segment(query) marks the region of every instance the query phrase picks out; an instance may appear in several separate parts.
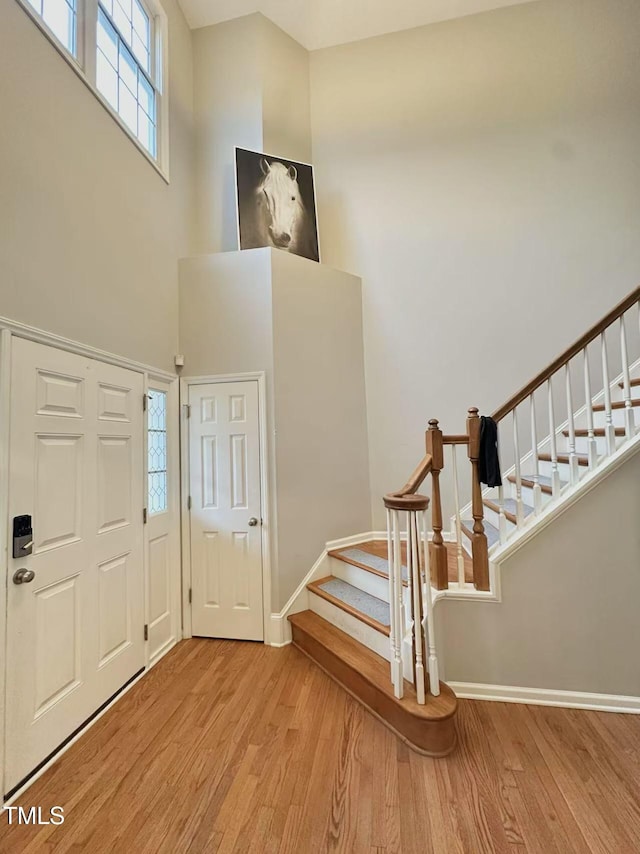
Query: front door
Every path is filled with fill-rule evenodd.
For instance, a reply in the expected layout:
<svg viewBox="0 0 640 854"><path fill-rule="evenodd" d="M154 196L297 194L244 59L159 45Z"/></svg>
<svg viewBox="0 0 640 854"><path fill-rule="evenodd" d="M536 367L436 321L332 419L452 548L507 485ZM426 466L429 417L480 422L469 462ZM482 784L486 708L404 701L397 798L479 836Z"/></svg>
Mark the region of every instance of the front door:
<svg viewBox="0 0 640 854"><path fill-rule="evenodd" d="M263 640L262 552L258 382L248 381L193 385L189 386L190 422L189 438L190 458L192 612L192 634L198 636L252 640Z"/></svg>
<svg viewBox="0 0 640 854"><path fill-rule="evenodd" d="M143 489L142 375L14 337L12 353L9 493L10 521L7 636L6 789L14 788L144 666ZM18 542L18 557L13 557L13 518L21 517L24 530L31 516L32 535Z"/></svg>

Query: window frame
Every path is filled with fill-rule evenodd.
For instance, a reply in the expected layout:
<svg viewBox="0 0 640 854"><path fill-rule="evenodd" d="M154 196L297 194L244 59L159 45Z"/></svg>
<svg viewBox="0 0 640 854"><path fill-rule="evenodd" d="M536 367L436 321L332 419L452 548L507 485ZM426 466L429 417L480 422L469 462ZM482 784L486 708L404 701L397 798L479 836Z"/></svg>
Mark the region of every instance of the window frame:
<svg viewBox="0 0 640 854"><path fill-rule="evenodd" d="M76 0L76 12L75 57L63 44L28 0L15 0L60 54L137 148L165 181L169 184L169 100L166 82L168 78L168 17L158 0L138 0L150 17L151 35L150 67L153 73L146 74L154 89L156 105L156 153L155 157L147 150L117 111L97 88L96 76L97 54L97 32L99 0ZM125 46L137 61L127 41L123 39Z"/></svg>

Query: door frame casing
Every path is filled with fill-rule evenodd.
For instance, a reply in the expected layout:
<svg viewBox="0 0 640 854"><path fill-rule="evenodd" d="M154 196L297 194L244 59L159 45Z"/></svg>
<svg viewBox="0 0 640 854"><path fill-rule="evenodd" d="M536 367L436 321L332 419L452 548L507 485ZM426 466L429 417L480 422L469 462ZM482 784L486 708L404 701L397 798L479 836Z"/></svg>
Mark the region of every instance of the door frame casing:
<svg viewBox="0 0 640 854"><path fill-rule="evenodd" d="M9 558L9 477L12 342L13 338L21 338L81 356L133 371L143 375L143 390L147 394L149 385L155 381L172 384L174 391L172 398L176 402L179 380L176 374L72 340L20 322L0 316L0 565L1 569L0 578L0 805L5 791L5 757L4 752L6 732L6 709L7 594ZM91 726L105 713L106 707L61 749L12 796L11 803L44 773ZM180 488L179 467L179 454L176 454L173 465L172 487L176 496ZM139 679L163 656L159 656L152 662L147 664ZM180 522L177 512L175 516L176 536L179 535ZM148 568L145 552L143 571L146 579ZM122 694L118 694L107 708L116 703ZM142 438L146 444L146 419ZM182 638L179 624L176 642ZM148 656L148 644L145 644L145 656ZM145 616L147 612L147 603L145 594ZM145 474L147 460L144 454ZM173 428L177 432L177 422ZM163 653L170 651L168 646ZM129 690L133 682L125 690Z"/></svg>
<svg viewBox="0 0 640 854"><path fill-rule="evenodd" d="M258 427L260 466L261 532L262 559L263 643L270 644L271 602L271 550L269 470L269 456L267 420L266 376L264 371L227 374L180 377L180 446L182 481L181 510L182 542L182 621L184 638L192 637L191 604L188 599L191 586L191 548L190 513L188 502L190 486L188 402L190 386L212 384L257 381L258 389Z"/></svg>

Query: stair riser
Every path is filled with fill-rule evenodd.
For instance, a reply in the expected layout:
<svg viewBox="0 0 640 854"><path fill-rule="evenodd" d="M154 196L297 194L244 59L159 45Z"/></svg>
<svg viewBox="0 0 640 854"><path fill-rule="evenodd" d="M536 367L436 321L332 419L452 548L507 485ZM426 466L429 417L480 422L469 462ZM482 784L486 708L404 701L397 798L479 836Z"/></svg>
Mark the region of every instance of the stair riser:
<svg viewBox="0 0 640 854"><path fill-rule="evenodd" d="M576 453L583 454L588 454L589 442L588 437L576 437ZM606 455L607 451L607 445L605 437L596 437L597 457ZM624 441L624 437L616 437L616 448ZM565 445L568 454L569 442L568 436L565 440L566 444Z"/></svg>
<svg viewBox="0 0 640 854"><path fill-rule="evenodd" d="M314 612L359 642L387 660L390 660L390 645L389 638L325 599L309 591L309 608Z"/></svg>
<svg viewBox="0 0 640 854"><path fill-rule="evenodd" d="M551 478L553 471L553 464L549 461L539 461L539 474L545 477ZM564 463L558 463L558 469L561 481L568 482L570 478L570 468L568 464ZM586 467L580 467L581 471L587 470Z"/></svg>
<svg viewBox="0 0 640 854"><path fill-rule="evenodd" d="M534 492L532 488L522 485L521 495L523 502L531 507L535 507ZM549 502L553 497L549 494L542 491L541 498L542 506ZM511 490L510 495L515 501L517 498L516 484L510 484Z"/></svg>
<svg viewBox="0 0 640 854"><path fill-rule="evenodd" d="M336 558L329 556L329 565L331 574L360 589L384 601L389 602L389 583L387 579L356 566Z"/></svg>
<svg viewBox="0 0 640 854"><path fill-rule="evenodd" d="M374 629L325 599L309 591L309 608L315 613L388 661L390 660L390 641L389 637ZM404 677L408 682L413 682L412 665L412 651L410 638L405 638L402 649Z"/></svg>
<svg viewBox="0 0 640 854"><path fill-rule="evenodd" d="M486 521L493 525L496 529L500 530L500 519L499 515L500 514L488 507L484 506L484 517ZM508 536L515 526L507 519L506 521L507 527Z"/></svg>
<svg viewBox="0 0 640 854"><path fill-rule="evenodd" d="M624 409L616 409L612 411L612 421L615 427L624 427L626 423L625 418L625 413ZM594 412L593 416L595 428L604 428L607 422L605 412ZM632 408L634 420L636 426L640 425L640 410L637 408ZM585 428L587 426L585 422Z"/></svg>

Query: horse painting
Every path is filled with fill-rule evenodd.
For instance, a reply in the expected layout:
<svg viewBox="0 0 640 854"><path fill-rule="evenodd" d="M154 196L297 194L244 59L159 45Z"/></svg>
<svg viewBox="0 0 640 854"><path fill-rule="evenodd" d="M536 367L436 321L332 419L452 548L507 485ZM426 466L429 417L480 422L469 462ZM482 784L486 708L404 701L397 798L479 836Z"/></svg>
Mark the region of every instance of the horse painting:
<svg viewBox="0 0 640 854"><path fill-rule="evenodd" d="M317 233L315 222L315 203L311 167L236 149L236 164L240 242L240 248L245 249L269 246L319 261ZM252 160L238 155L254 155Z"/></svg>

